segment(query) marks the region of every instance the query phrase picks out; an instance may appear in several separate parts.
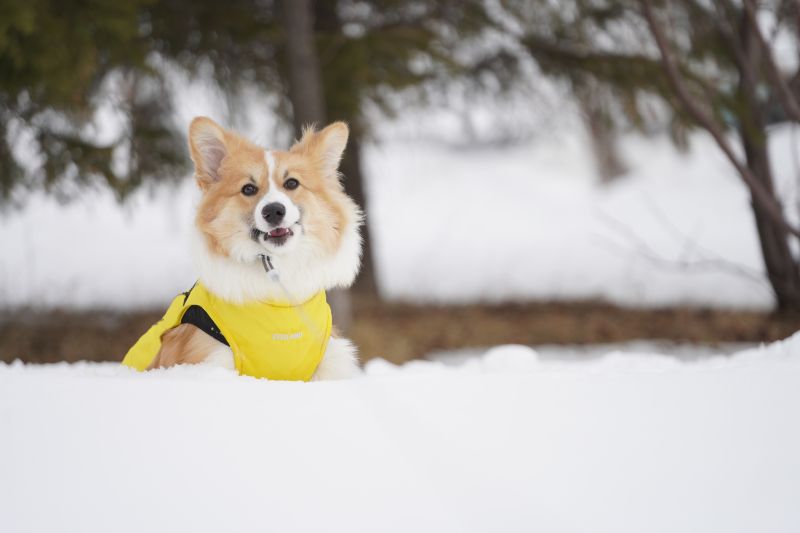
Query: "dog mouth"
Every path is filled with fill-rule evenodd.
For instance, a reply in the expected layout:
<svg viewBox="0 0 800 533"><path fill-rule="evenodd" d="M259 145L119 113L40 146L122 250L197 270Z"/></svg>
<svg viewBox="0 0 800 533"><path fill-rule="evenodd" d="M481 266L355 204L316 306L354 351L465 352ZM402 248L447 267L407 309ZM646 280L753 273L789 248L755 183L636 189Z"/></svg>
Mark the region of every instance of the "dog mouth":
<svg viewBox="0 0 800 533"><path fill-rule="evenodd" d="M257 242L265 242L278 246L285 244L295 233L289 228L283 227L279 227L267 232L262 231L256 228L252 228L251 233L251 237Z"/></svg>

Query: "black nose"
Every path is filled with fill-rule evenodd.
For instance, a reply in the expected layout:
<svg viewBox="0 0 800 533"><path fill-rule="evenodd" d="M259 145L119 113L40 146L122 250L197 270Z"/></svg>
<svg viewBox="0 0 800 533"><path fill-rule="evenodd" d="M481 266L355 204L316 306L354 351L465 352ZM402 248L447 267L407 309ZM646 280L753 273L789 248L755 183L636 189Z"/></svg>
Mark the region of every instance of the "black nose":
<svg viewBox="0 0 800 533"><path fill-rule="evenodd" d="M274 202L264 206L262 210L262 216L270 225L279 225L285 216L286 210L285 206L282 203Z"/></svg>

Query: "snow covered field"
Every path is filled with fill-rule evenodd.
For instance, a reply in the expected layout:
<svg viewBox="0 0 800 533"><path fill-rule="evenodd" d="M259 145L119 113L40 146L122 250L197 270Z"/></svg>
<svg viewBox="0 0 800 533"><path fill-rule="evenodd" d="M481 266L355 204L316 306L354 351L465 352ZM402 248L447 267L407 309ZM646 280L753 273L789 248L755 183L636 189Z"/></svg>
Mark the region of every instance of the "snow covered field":
<svg viewBox="0 0 800 533"><path fill-rule="evenodd" d="M380 288L388 298L452 302L598 298L621 304L640 306L692 305L765 309L772 305L773 297L761 274L763 268L746 192L708 137L694 136L689 154L681 155L663 138L626 137L621 147L631 171L628 178L610 187L600 187L593 176L587 143L574 129L568 128L512 146L459 148L397 137L366 147L365 160L371 206L368 214L375 238ZM189 287L196 278L186 250L196 192L188 177L179 188L139 192L122 211L108 193L89 192L68 206L35 194L24 209L0 214L0 307L39 306L135 308L164 306L173 295ZM770 139L781 187L790 207L798 204L792 196L797 173L790 146L796 143L791 130L778 128Z"/></svg>
<svg viewBox="0 0 800 533"><path fill-rule="evenodd" d="M16 533L50 531L115 532L166 531L448 531L701 532L800 532L800 335L766 348L688 362L653 354L612 354L582 362L539 357L527 347L497 347L456 367L437 362L415 362L399 368L378 360L367 365L366 376L349 382L310 383L269 382L240 377L221 369L181 368L138 374L114 364L0 365L0 531Z"/></svg>

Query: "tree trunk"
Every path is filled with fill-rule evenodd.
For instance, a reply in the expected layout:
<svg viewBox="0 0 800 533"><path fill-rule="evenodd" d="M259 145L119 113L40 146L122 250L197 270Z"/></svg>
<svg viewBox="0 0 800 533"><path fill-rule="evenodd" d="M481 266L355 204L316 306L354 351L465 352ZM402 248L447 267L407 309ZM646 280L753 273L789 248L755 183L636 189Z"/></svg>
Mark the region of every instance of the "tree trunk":
<svg viewBox="0 0 800 533"><path fill-rule="evenodd" d="M361 149L361 142L357 135L353 135L350 140L348 149L341 164L341 170L345 178L346 191L363 210L366 205L366 199L362 172ZM363 244L362 265L360 272L353 289L361 294L373 297L377 296L377 286L374 267L373 254L371 243L370 226L367 220L362 229Z"/></svg>
<svg viewBox="0 0 800 533"><path fill-rule="evenodd" d="M340 99L333 98L327 100L326 108L329 120L343 120L350 125L350 138L340 168L343 175L345 188L347 192L366 213L368 203L365 192L361 149L365 130L360 123L357 109L336 106L341 104ZM363 248L361 269L352 290L365 298L375 300L379 298L376 279L369 219L362 228ZM323 36L341 35L343 22L340 18L336 2L319 1L314 3L315 19L315 29ZM341 84L349 82L338 77L336 91L350 91L356 95L359 90L359 82L351 82L349 87Z"/></svg>
<svg viewBox="0 0 800 533"><path fill-rule="evenodd" d="M756 74L759 70L761 60L756 41L746 20L742 21L739 32L740 46L738 58L740 76L738 90L742 104L739 115L739 133L745 153L747 166L762 185L768 194L774 198L777 204L781 205L780 199L776 196L768 149L768 137L763 103L759 99L757 90L759 82ZM800 310L800 269L791 251L789 244L790 235L784 228L780 227L761 204L752 197L751 202L768 279L775 294L779 310Z"/></svg>
<svg viewBox="0 0 800 533"><path fill-rule="evenodd" d="M293 110L293 122L295 133L299 137L304 127L310 124L325 125L326 117L324 93L321 70L316 48L314 28L314 6L312 0L283 0L282 5L286 34L286 46L289 80L289 96ZM334 290L329 292L328 298L337 328L345 332L350 328L353 319L352 304L349 292L345 290Z"/></svg>
<svg viewBox="0 0 800 533"><path fill-rule="evenodd" d="M627 170L617 150L616 134L604 106L602 88L595 83L588 82L574 87L573 92L581 110L588 133L596 165L596 171L601 183L607 184L612 182L624 174Z"/></svg>
<svg viewBox="0 0 800 533"><path fill-rule="evenodd" d="M316 49L314 30L314 13L312 0L284 0L282 3L285 25L287 60L289 77L289 96L293 110L293 122L296 135L300 135L304 126L315 123L322 127L326 119L324 92L319 61Z"/></svg>
<svg viewBox="0 0 800 533"><path fill-rule="evenodd" d="M786 231L776 225L773 220L765 210L759 206L758 202L751 200L757 230L768 279L775 294L779 310L800 310L800 270L797 263L792 255L788 242L789 236ZM741 134L747 161L748 167L760 180L766 189L774 195L774 188L765 138L761 141L750 139L747 133Z"/></svg>

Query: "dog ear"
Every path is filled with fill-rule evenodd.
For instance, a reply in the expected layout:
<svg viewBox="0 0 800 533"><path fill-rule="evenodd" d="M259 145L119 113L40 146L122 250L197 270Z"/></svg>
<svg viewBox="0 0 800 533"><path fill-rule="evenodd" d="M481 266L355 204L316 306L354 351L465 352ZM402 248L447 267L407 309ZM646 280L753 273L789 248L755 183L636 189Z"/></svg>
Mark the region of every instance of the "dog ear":
<svg viewBox="0 0 800 533"><path fill-rule="evenodd" d="M292 147L292 151L305 153L314 156L321 166L323 173L327 176L336 176L349 135L349 130L347 124L343 122L334 122L318 132L314 131L313 127L306 128L300 141Z"/></svg>
<svg viewBox="0 0 800 533"><path fill-rule="evenodd" d="M325 169L327 174L335 174L338 169L340 163L349 137L349 130L347 124L343 122L334 122L325 128L317 134L319 145L319 153L322 158Z"/></svg>
<svg viewBox="0 0 800 533"><path fill-rule="evenodd" d="M191 123L189 129L189 141L191 158L195 165L195 173L201 188L205 187L221 179L219 172L222 161L227 154L226 139L226 131L212 120L206 117L196 117Z"/></svg>

